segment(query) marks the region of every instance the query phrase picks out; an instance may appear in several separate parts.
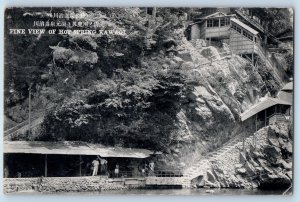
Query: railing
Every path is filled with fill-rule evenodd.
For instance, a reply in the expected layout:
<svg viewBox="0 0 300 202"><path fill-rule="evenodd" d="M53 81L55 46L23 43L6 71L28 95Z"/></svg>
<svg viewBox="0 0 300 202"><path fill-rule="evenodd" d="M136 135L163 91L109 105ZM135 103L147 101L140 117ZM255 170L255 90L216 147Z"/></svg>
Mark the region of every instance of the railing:
<svg viewBox="0 0 300 202"><path fill-rule="evenodd" d="M109 178L124 178L145 177L183 177L183 175L182 171L178 170L155 170L154 172L152 171L139 172L129 171L121 171L118 173L113 172L115 171L110 171L107 173Z"/></svg>
<svg viewBox="0 0 300 202"><path fill-rule="evenodd" d="M289 118L290 117L280 113L275 113L275 114L270 115L272 116L267 117L268 123L269 124L271 124L277 122L284 122L288 121Z"/></svg>
<svg viewBox="0 0 300 202"><path fill-rule="evenodd" d="M29 124L29 120L28 119L20 123L15 126L4 131L4 136L6 136L16 131L25 126ZM44 115L44 112L41 112L35 115L31 118L31 121L33 121Z"/></svg>
<svg viewBox="0 0 300 202"><path fill-rule="evenodd" d="M264 29L261 24L260 24L254 20L249 17L248 15L244 14L242 9L237 9L236 12L242 17L254 26L259 29L260 29L260 31L264 32Z"/></svg>
<svg viewBox="0 0 300 202"><path fill-rule="evenodd" d="M157 170L159 171L154 171L154 176L159 177L183 177L183 175L182 171L178 170Z"/></svg>

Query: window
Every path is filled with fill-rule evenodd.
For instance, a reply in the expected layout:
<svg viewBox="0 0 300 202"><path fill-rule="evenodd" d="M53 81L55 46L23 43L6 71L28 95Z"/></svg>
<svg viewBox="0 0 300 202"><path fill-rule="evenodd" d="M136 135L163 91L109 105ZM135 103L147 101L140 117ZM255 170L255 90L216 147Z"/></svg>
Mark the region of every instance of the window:
<svg viewBox="0 0 300 202"><path fill-rule="evenodd" d="M222 18L220 20L220 26L225 26L225 20L226 19Z"/></svg>
<svg viewBox="0 0 300 202"><path fill-rule="evenodd" d="M241 28L237 26L234 24L232 26L233 29L240 33L241 33Z"/></svg>
<svg viewBox="0 0 300 202"><path fill-rule="evenodd" d="M207 27L213 27L213 20L209 19L208 21L207 19Z"/></svg>
<svg viewBox="0 0 300 202"><path fill-rule="evenodd" d="M220 26L226 26L230 25L230 19L228 18L221 18L220 21Z"/></svg>
<svg viewBox="0 0 300 202"><path fill-rule="evenodd" d="M225 18L225 26L230 25L230 18Z"/></svg>
<svg viewBox="0 0 300 202"><path fill-rule="evenodd" d="M253 41L253 35L248 32L249 31L243 30L243 35L252 41Z"/></svg>
<svg viewBox="0 0 300 202"><path fill-rule="evenodd" d="M219 27L219 19L214 19L213 22L213 27Z"/></svg>

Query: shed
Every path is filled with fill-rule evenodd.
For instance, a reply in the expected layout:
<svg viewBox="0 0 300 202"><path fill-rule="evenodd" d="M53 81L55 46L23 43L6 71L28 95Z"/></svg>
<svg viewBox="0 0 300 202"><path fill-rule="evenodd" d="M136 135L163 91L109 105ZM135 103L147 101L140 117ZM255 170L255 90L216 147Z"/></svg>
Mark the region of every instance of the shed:
<svg viewBox="0 0 300 202"><path fill-rule="evenodd" d="M12 156L21 155L21 159L22 158L26 157L27 161L20 159L10 158L14 163L18 162L18 167L20 167L21 160L26 165L32 165L38 167L39 173L43 168L43 174L46 178L49 174L48 170L52 172L53 177L53 169L60 165L66 160L63 159L69 158L68 162L75 163L72 169L80 176L82 176L82 170L86 173L82 167L83 163L86 164L92 159L96 158L92 156L100 156L101 158L110 159L111 164L106 165L112 167L114 162L127 162L127 160L137 162L156 154L161 154L161 152L155 152L150 150L137 148L133 148L117 147L107 146L100 144L95 144L78 141L61 141L57 142L43 141L4 141L4 153L7 157ZM17 165L12 163L9 165L13 168ZM38 162L37 162L33 159L38 159ZM107 168L104 169L107 171ZM30 170L27 172L31 172Z"/></svg>
<svg viewBox="0 0 300 202"><path fill-rule="evenodd" d="M241 116L241 120L244 121L262 111L268 108L278 104L283 105L287 105L291 106L292 104L292 100L288 100L288 99L285 100L277 98L272 98L270 97L256 104L249 109L242 113Z"/></svg>

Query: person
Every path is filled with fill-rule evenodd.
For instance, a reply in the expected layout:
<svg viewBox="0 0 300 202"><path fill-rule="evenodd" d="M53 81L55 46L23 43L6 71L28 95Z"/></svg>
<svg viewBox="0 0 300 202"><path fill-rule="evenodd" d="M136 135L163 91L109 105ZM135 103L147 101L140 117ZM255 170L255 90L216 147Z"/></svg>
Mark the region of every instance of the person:
<svg viewBox="0 0 300 202"><path fill-rule="evenodd" d="M4 171L4 178L8 178L9 176L9 170L7 166L5 166Z"/></svg>
<svg viewBox="0 0 300 202"><path fill-rule="evenodd" d="M144 176L148 175L148 167L147 163L145 163L144 168ZM143 169L142 172L143 174Z"/></svg>
<svg viewBox="0 0 300 202"><path fill-rule="evenodd" d="M96 158L96 159L92 161L93 169L93 171L92 176L96 176L98 172L99 164L98 158Z"/></svg>
<svg viewBox="0 0 300 202"><path fill-rule="evenodd" d="M142 175L144 178L145 174L145 170L144 166L141 170Z"/></svg>
<svg viewBox="0 0 300 202"><path fill-rule="evenodd" d="M117 162L115 169L114 173L115 171L115 177L118 177L119 175L119 164Z"/></svg>
<svg viewBox="0 0 300 202"><path fill-rule="evenodd" d="M104 159L99 157L98 155L98 159L100 160L100 172L101 174L105 174L106 172L107 164L107 160Z"/></svg>
<svg viewBox="0 0 300 202"><path fill-rule="evenodd" d="M154 169L155 165L153 161L152 160L149 164L149 166L150 174L153 175L154 173Z"/></svg>

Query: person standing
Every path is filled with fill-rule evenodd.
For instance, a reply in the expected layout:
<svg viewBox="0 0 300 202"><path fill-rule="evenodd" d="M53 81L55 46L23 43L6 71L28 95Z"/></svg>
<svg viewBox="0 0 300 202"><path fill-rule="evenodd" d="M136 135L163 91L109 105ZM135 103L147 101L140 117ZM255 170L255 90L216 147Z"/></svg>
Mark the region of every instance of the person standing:
<svg viewBox="0 0 300 202"><path fill-rule="evenodd" d="M114 173L115 171L115 177L118 177L119 175L119 164L117 162L115 169Z"/></svg>
<svg viewBox="0 0 300 202"><path fill-rule="evenodd" d="M92 176L96 176L98 172L99 164L98 158L96 158L96 159L92 161L93 169L93 171Z"/></svg>
<svg viewBox="0 0 300 202"><path fill-rule="evenodd" d="M153 161L152 161L149 163L150 175L154 175L154 169L155 165Z"/></svg>
<svg viewBox="0 0 300 202"><path fill-rule="evenodd" d="M106 172L107 164L107 160L104 159L99 157L98 155L98 159L100 160L100 172L101 174L105 174Z"/></svg>

